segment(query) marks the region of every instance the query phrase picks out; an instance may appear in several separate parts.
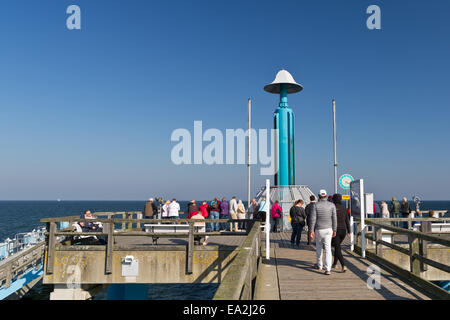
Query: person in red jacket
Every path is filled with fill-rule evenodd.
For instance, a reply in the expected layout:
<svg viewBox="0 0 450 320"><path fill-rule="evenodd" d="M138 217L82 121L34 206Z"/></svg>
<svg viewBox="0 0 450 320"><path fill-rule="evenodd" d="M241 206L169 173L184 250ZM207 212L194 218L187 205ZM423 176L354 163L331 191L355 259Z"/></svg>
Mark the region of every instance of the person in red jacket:
<svg viewBox="0 0 450 320"><path fill-rule="evenodd" d="M190 219L194 216L199 212L201 211L197 210L195 211L193 211L190 213L189 214L187 217L187 219Z"/></svg>
<svg viewBox="0 0 450 320"><path fill-rule="evenodd" d="M203 217L206 218L209 216L209 207L206 201L203 201L202 205L200 206L200 210L201 212Z"/></svg>
<svg viewBox="0 0 450 320"><path fill-rule="evenodd" d="M277 199L273 205L271 209L271 215L274 221L274 224L272 232L279 232L278 230L278 226L282 211L281 207L279 206L279 202Z"/></svg>

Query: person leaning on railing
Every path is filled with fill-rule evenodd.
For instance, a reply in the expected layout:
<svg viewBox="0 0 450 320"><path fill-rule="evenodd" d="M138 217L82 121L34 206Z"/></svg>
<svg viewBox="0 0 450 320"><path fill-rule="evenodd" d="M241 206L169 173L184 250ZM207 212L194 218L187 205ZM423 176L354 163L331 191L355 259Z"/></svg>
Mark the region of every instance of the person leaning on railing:
<svg viewBox="0 0 450 320"><path fill-rule="evenodd" d="M402 218L408 218L411 212L410 206L408 201L406 197L404 197L401 206L400 210L401 212ZM407 221L403 221L402 226L404 229L408 229L408 223Z"/></svg>
<svg viewBox="0 0 450 320"><path fill-rule="evenodd" d="M103 228L102 224L99 222L81 222L79 223L82 228L83 232L102 232ZM81 216L81 218L88 219L95 219L97 218L93 216L90 210L86 210L84 214L84 215Z"/></svg>
<svg viewBox="0 0 450 320"><path fill-rule="evenodd" d="M430 210L429 213L429 217L432 218L439 218L439 213L434 211L435 210Z"/></svg>
<svg viewBox="0 0 450 320"><path fill-rule="evenodd" d="M391 217L388 215L390 215L387 204L385 201L381 201L381 217L383 218L387 218Z"/></svg>
<svg viewBox="0 0 450 320"><path fill-rule="evenodd" d="M390 207L390 211L392 214L392 218L400 218L400 204L397 200L396 197L392 197L392 201ZM401 225L398 223L393 223L398 227Z"/></svg>
<svg viewBox="0 0 450 320"><path fill-rule="evenodd" d="M153 198L149 198L149 200L150 201L146 202L144 209L144 214L146 219L156 219L158 212L156 205Z"/></svg>

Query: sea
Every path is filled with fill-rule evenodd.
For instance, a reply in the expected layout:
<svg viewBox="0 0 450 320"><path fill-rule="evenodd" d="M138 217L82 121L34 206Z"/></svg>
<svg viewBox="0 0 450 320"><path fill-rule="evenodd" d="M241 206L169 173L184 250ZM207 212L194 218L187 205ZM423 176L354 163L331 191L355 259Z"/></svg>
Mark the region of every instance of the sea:
<svg viewBox="0 0 450 320"><path fill-rule="evenodd" d="M0 242L2 242L7 238L13 238L15 234L25 232L31 232L34 228L45 225L39 221L43 218L58 217L81 215L85 210L89 210L94 213L99 212L142 211L146 201L67 201L63 200L59 201L0 201ZM217 288L217 284L191 284L187 285L171 284L149 285L149 298L156 300L160 299L167 300L202 299L208 300L212 298ZM48 299L52 287L41 284L37 284L23 299ZM421 210L450 210L450 201L422 201L420 205ZM177 201L180 203L181 211L187 211L188 201ZM180 214L180 218L185 218L187 214ZM247 201L243 203L247 208ZM411 201L411 208L415 207Z"/></svg>

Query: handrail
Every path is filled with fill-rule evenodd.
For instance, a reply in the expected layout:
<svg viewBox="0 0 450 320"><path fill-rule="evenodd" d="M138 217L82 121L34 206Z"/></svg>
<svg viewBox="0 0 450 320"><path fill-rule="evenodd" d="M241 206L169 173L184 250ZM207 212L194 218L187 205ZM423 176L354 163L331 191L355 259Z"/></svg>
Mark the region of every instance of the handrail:
<svg viewBox="0 0 450 320"><path fill-rule="evenodd" d="M47 223L55 222L90 222L113 223L127 222L130 223L160 223L158 222L167 223L184 222L188 223L193 221L199 223L203 223L224 222L222 223L231 222L237 222L254 221L254 219L207 219L209 218L201 219L188 219L184 218L176 219L151 219L147 218L143 219L131 219L113 218L109 219L93 218L81 218L79 217L70 219L67 217L62 217L58 218L44 218L39 221Z"/></svg>
<svg viewBox="0 0 450 320"><path fill-rule="evenodd" d="M260 256L259 248L260 244L260 236L261 230L259 221L256 221L252 227L234 260L232 265L224 277L212 300L250 300L253 298L252 281L256 277Z"/></svg>
<svg viewBox="0 0 450 320"><path fill-rule="evenodd" d="M33 263L42 258L42 256L35 253L36 251L44 249L43 248L46 242L42 241L26 249L19 253L9 260L2 261L2 263L0 266L0 283L5 282L5 287L8 288L10 284L13 279L15 274L29 268Z"/></svg>
<svg viewBox="0 0 450 320"><path fill-rule="evenodd" d="M450 240L416 231L406 229L392 226L380 223L375 222L377 218L373 218L369 219L365 219L365 223L369 225L371 225L395 232L401 234L405 234L412 237L416 237L425 240L430 241L450 247Z"/></svg>
<svg viewBox="0 0 450 320"><path fill-rule="evenodd" d="M371 258L377 262L384 265L419 285L432 294L444 299L450 299L450 293L429 281L422 278L422 272L427 271L427 264L444 272L450 273L450 267L442 263L432 260L427 257L427 248L428 242L436 243L446 247L450 247L450 240L426 233L431 231L431 222L438 220L450 220L450 218L367 218L365 221L365 226L370 225L374 227L373 236L366 234L365 237L375 242L375 253L366 250L367 257ZM386 246L410 257L410 268L409 272L384 258L382 246ZM409 250L400 246L382 240L382 235L383 229L391 231L397 234L402 234L408 236ZM421 225L420 232L392 226L385 222L404 221L409 221L422 221Z"/></svg>
<svg viewBox="0 0 450 320"><path fill-rule="evenodd" d="M434 222L439 221L450 221L450 217L434 218L427 217L429 218L427 218L416 217L412 218L365 218L365 220L371 220L376 219L376 221L396 222L403 221L414 221L418 222L423 221L430 221Z"/></svg>

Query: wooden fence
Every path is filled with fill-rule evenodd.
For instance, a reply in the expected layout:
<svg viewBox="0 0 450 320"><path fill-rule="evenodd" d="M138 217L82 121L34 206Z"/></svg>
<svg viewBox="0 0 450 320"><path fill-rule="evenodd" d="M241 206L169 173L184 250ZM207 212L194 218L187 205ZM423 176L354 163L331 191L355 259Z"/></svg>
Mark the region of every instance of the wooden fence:
<svg viewBox="0 0 450 320"><path fill-rule="evenodd" d="M429 281L422 278L420 273L427 270L427 264L445 272L450 273L450 267L448 264L432 260L427 257L427 251L428 243L435 243L450 248L450 239L431 234L431 223L439 221L450 221L450 218L372 218L364 220L367 228L367 225L373 226L374 230L372 234L366 232L364 237L375 242L375 252L366 249L366 257L375 262L390 269L396 273L411 281L436 297L444 299L450 299L450 293ZM389 261L383 257L383 246L390 248L408 256L410 260L410 269L406 270ZM409 248L407 249L397 244L381 240L383 230L388 230L394 233L394 235L402 235L407 236L408 240ZM392 223L406 221L410 223L416 221L421 223L420 232L397 227L391 225ZM361 238L360 225L359 223L355 247L360 252L361 250Z"/></svg>

